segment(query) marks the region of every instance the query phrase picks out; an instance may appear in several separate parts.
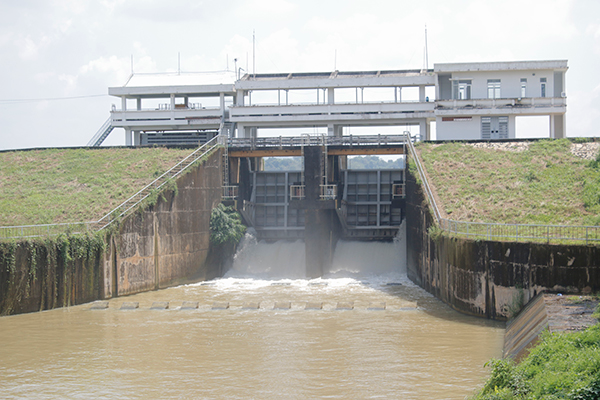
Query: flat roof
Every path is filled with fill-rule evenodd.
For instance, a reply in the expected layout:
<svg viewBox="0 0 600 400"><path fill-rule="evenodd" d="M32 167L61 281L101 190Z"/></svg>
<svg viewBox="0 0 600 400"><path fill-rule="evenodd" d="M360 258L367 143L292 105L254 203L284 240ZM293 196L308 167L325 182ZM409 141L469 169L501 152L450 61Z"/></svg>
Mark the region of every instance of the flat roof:
<svg viewBox="0 0 600 400"><path fill-rule="evenodd" d="M122 86L109 88L109 95L132 97L163 97L170 94L179 94L205 96L219 95L220 93L235 94L234 86L236 79L235 72L231 71L217 71L215 72L181 72L159 73L138 73L132 74L126 83Z"/></svg>
<svg viewBox="0 0 600 400"><path fill-rule="evenodd" d="M568 69L567 60L541 60L537 61L488 62L450 63L438 63L434 64L434 72L456 72L479 71L494 71L517 70L560 70L565 71Z"/></svg>

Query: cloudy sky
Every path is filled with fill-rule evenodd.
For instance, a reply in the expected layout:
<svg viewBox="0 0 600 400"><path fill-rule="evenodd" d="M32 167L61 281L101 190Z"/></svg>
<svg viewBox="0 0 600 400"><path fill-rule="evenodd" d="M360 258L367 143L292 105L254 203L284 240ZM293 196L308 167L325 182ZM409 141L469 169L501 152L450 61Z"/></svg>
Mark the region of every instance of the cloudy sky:
<svg viewBox="0 0 600 400"><path fill-rule="evenodd" d="M111 104L119 104L119 99L107 95L108 87L123 85L131 72L132 56L135 72L177 71L179 52L182 71L215 71L233 67L234 56L244 68L247 58L252 69L252 32L256 32L256 72L332 71L335 64L339 70L371 70L421 68L423 64L424 26L428 26L429 66L437 62L462 62L565 59L570 63L566 81L568 98L567 131L569 136L600 136L600 1L596 0L408 0L346 0L342 1L324 0L159 0L0 0L0 149L85 145L108 117ZM105 144L124 145L124 133L115 129Z"/></svg>

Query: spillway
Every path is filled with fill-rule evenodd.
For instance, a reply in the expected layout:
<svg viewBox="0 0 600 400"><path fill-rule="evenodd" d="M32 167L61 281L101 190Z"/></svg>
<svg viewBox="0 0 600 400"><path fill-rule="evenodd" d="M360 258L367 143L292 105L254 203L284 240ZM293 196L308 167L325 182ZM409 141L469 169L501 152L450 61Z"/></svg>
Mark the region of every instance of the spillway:
<svg viewBox="0 0 600 400"><path fill-rule="evenodd" d="M471 394L488 373L482 365L491 358L501 356L504 329L502 323L469 317L457 313L409 281L405 274L402 238L389 243L339 242L332 257L332 266L321 278L311 279L304 278L304 247L302 242L263 243L248 237L240 247L232 268L220 279L114 299L107 302L106 307L92 310L90 304L38 313L0 318L0 392L3 398L166 398L278 399L283 398L347 398L461 399ZM122 308L124 301L136 307Z"/></svg>

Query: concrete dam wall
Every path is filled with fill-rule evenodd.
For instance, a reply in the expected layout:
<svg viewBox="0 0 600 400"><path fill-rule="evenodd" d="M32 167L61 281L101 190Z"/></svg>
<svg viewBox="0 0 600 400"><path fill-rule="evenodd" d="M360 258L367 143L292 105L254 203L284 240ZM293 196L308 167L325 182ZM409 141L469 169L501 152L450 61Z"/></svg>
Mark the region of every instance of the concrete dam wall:
<svg viewBox="0 0 600 400"><path fill-rule="evenodd" d="M210 279L221 274L222 254L211 253L209 224L211 211L221 200L221 151L216 151L205 161L177 180L177 188L158 196L156 203L125 218L117 229L105 237L61 237L0 244L0 316L38 311L71 305L162 288L196 280Z"/></svg>
<svg viewBox="0 0 600 400"><path fill-rule="evenodd" d="M501 242L448 237L429 230L434 226L434 221L422 191L412 174L407 173L407 272L410 279L459 311L493 319L504 320L539 293L544 291L568 293L597 292L600 288L600 248L581 245L556 245L541 243L527 243Z"/></svg>

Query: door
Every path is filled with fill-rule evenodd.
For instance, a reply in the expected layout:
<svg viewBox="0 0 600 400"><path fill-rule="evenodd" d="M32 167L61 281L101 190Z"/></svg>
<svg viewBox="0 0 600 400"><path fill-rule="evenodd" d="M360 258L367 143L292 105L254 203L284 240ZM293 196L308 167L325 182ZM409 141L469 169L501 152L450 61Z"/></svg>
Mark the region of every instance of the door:
<svg viewBox="0 0 600 400"><path fill-rule="evenodd" d="M508 116L501 116L499 117L481 117L481 139L485 140L504 139L508 139Z"/></svg>

